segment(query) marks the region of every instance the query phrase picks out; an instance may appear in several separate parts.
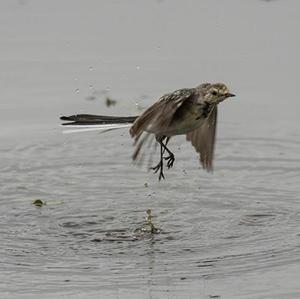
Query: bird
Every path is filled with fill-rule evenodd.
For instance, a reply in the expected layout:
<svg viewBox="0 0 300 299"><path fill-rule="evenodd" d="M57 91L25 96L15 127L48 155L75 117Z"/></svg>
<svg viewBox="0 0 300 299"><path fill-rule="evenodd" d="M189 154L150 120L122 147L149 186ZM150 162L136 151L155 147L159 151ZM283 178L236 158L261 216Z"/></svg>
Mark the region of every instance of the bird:
<svg viewBox="0 0 300 299"><path fill-rule="evenodd" d="M67 116L61 116L60 119L67 122L61 124L70 128L79 128L68 132L89 131L93 130L108 131L126 127L130 127L129 132L134 141L135 148L132 158L135 162L141 154L141 150L150 136L155 137L156 145L160 145L160 158L158 164L150 169L159 174L158 180L165 179L164 170L164 160L168 169L174 166L175 154L169 149L168 145L171 138L177 135L186 135L186 140L190 142L198 154L200 162L205 170L209 172L213 171L213 163L217 122L217 105L227 99L235 96L224 83L204 83L192 88L183 88L163 95L139 116L112 116L85 114L78 114Z"/></svg>

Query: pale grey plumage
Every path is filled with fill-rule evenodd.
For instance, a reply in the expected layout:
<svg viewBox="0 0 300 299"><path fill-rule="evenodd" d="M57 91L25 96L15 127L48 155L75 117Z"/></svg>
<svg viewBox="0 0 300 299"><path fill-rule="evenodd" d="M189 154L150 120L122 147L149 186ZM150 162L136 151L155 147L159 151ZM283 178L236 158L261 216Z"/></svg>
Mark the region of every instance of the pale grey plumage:
<svg viewBox="0 0 300 299"><path fill-rule="evenodd" d="M175 159L173 153L168 149L167 144L172 136L185 134L187 139L193 146L200 156L200 161L204 169L211 171L213 168L213 161L215 142L217 119L217 105L225 99L234 95L230 93L226 85L219 83L205 83L193 88L188 88L182 89L163 95L160 99L147 109L139 116L129 117L118 117L87 115L76 115L60 118L71 122L64 125L99 124L116 124L133 123L130 129L130 134L135 140L136 148L133 155L133 160L137 160L141 153L142 148L146 143L150 134L154 134L158 143L161 145L161 158L159 164L153 168L156 172L160 170L159 179L164 178L163 169L163 156L166 150L170 156L164 158L167 162L168 168L172 167Z"/></svg>
<svg viewBox="0 0 300 299"><path fill-rule="evenodd" d="M213 170L213 157L214 153L217 118L217 104L228 97L233 96L225 85L220 83L215 84L205 83L195 88L183 89L167 94L163 96L140 116L134 122L130 130L131 136L135 138L137 145L137 149L132 159L137 159L140 150L144 142L144 138L138 143L139 138L143 132L154 133L159 143L165 138L169 138L175 135L186 134L187 140L191 142L195 149L200 155L200 160L203 168L209 171Z"/></svg>

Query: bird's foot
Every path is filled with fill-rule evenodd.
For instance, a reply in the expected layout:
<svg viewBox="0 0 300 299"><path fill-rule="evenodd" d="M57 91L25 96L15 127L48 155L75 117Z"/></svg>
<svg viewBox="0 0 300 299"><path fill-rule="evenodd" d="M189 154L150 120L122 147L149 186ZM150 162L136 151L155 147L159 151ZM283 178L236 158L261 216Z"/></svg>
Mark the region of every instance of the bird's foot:
<svg viewBox="0 0 300 299"><path fill-rule="evenodd" d="M164 158L167 162L167 165L168 169L174 166L172 165L174 164L175 158L174 154L171 153L169 156Z"/></svg>
<svg viewBox="0 0 300 299"><path fill-rule="evenodd" d="M155 172L153 173L158 173L156 172L160 171L159 174L159 182L161 179L165 179L163 172L163 160L161 160L155 167L151 167L151 169Z"/></svg>
<svg viewBox="0 0 300 299"><path fill-rule="evenodd" d="M162 166L162 161L160 161L156 166L149 168L151 169L155 172L153 173L157 173L160 169Z"/></svg>

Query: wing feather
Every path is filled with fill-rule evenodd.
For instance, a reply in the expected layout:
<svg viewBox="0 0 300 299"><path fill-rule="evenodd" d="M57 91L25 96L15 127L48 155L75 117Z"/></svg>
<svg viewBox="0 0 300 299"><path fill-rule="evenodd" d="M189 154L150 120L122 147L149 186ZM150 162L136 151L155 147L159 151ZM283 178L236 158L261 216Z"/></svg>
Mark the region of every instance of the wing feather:
<svg viewBox="0 0 300 299"><path fill-rule="evenodd" d="M215 106L202 126L186 134L186 139L191 142L196 151L200 154L200 161L204 169L208 171L213 171L213 165L214 151L216 134L217 118L217 106Z"/></svg>
<svg viewBox="0 0 300 299"><path fill-rule="evenodd" d="M191 88L189 89L182 89L165 95L160 98L160 100L155 103L151 106L142 114L137 118L130 129L130 133L132 137L136 137L138 139L142 132L147 130L152 124L159 128L163 131L169 126L172 121L174 115L179 107L186 101L192 98L195 94L195 88Z"/></svg>

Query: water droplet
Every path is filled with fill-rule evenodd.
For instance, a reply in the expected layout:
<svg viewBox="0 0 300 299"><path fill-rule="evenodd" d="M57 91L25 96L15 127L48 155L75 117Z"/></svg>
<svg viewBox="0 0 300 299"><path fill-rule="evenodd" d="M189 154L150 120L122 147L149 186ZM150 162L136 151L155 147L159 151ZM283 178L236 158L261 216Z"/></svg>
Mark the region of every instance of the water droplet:
<svg viewBox="0 0 300 299"><path fill-rule="evenodd" d="M135 103L136 109L140 110L141 108L140 104L137 102Z"/></svg>
<svg viewBox="0 0 300 299"><path fill-rule="evenodd" d="M91 83L89 86L89 89L92 89L93 87L93 85Z"/></svg>
<svg viewBox="0 0 300 299"><path fill-rule="evenodd" d="M93 67L89 67L89 71L93 71Z"/></svg>
<svg viewBox="0 0 300 299"><path fill-rule="evenodd" d="M136 66L136 69L139 70L140 70L140 66Z"/></svg>
<svg viewBox="0 0 300 299"><path fill-rule="evenodd" d="M78 92L81 90L77 89L75 91L76 93L80 93Z"/></svg>

